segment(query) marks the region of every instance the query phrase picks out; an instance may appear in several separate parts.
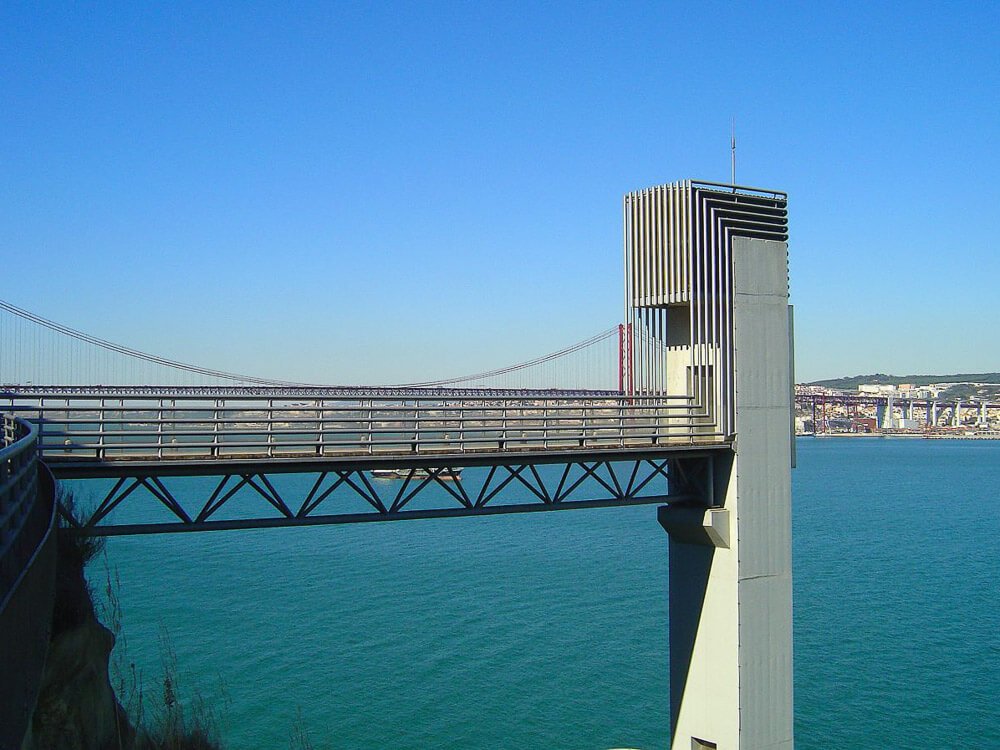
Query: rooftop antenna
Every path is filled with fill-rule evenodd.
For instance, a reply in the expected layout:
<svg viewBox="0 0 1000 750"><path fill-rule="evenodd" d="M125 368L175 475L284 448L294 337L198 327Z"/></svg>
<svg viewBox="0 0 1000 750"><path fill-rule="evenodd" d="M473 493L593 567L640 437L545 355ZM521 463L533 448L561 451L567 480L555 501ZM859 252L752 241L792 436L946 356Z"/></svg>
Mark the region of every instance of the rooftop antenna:
<svg viewBox="0 0 1000 750"><path fill-rule="evenodd" d="M733 192L736 193L736 149L735 126L735 117L732 118L731 141L731 183L733 187Z"/></svg>

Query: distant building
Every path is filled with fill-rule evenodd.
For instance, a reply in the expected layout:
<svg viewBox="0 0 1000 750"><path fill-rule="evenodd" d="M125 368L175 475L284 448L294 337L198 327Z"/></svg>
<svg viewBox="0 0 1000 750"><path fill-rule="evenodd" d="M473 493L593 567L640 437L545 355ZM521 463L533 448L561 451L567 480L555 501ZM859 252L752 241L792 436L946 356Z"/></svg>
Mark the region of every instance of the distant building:
<svg viewBox="0 0 1000 750"><path fill-rule="evenodd" d="M886 394L895 393L896 387L890 384L859 384L858 389L859 393L868 394Z"/></svg>
<svg viewBox="0 0 1000 750"><path fill-rule="evenodd" d="M854 432L863 433L870 433L875 432L877 425L877 420L874 418L855 418L853 421L853 428Z"/></svg>

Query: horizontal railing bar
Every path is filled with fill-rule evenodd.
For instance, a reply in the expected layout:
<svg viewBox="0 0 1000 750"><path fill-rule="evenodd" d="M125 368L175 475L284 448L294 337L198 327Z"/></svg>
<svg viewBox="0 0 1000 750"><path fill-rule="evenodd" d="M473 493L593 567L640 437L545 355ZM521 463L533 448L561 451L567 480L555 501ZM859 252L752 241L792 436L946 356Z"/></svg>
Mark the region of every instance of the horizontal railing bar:
<svg viewBox="0 0 1000 750"><path fill-rule="evenodd" d="M319 425L319 421L297 422L283 420L253 421L248 420L241 422L232 421L190 420L179 422L129 420L111 423L80 420L45 422L44 435L103 434L111 435L138 434L151 431L143 428L170 425L234 425L220 430L209 430L214 433L240 433L262 431L278 434L282 432L333 432L345 430L367 432L377 429L383 429L388 425L411 428L415 425L435 425L445 429L473 431L484 429L501 429L505 426L547 424L557 430L560 425L575 425L604 428L628 428L657 421L655 418L639 417L620 419L609 417L588 418L566 416L544 419L535 417L481 420L448 420L436 418L424 418L405 420L323 420L324 429L302 428L274 429L273 425ZM135 429L109 431L103 430L59 430L55 428L73 425L132 425ZM198 431L185 429L161 433L176 435ZM709 415L691 415L685 422L704 418L709 420ZM357 425L370 425L372 428L352 429ZM661 417L663 421L670 419L676 423L677 417ZM270 429L261 425L272 425Z"/></svg>
<svg viewBox="0 0 1000 750"><path fill-rule="evenodd" d="M74 450L44 450L42 458L63 460L83 455L88 458L99 450L105 455L161 458L161 447L163 457L181 455L201 455L215 457L231 456L251 449L276 454L293 452L318 454L317 448L331 451L365 453L370 449L384 449L407 454L412 453L410 443L403 441L385 441L368 444L333 442L322 445L300 442L277 445L262 443L188 443L169 445L144 444L138 445L105 445L75 446ZM633 436L623 441L611 436L593 437L584 440L579 436L568 435L550 438L544 446L539 439L521 439L505 441L509 444L504 450L508 451L520 448L551 448L561 444L585 448L602 445L655 445L659 442L721 437L721 433L660 433ZM459 454L478 445L495 446L497 439L482 438L469 440L459 448L449 441L433 440L421 441L421 451L434 450L436 445Z"/></svg>
<svg viewBox="0 0 1000 750"><path fill-rule="evenodd" d="M560 395L557 391L531 394L455 396L431 394L380 396L370 396L362 394L322 396L266 395L216 395L210 394L158 393L146 395L131 394L127 395L101 391L79 392L53 392L37 393L9 391L0 387L0 399L5 401L50 400L82 400L147 401L157 400L208 403L223 401L250 403L273 401L284 402L387 402L391 403L408 402L452 402L471 401L475 402L574 401L637 401L690 400L691 396L684 394L642 394L612 395L601 393L590 395Z"/></svg>
<svg viewBox="0 0 1000 750"><path fill-rule="evenodd" d="M38 424L40 455L59 463L146 460L236 461L253 457L272 459L302 456L392 456L447 454L459 455L495 450L500 454L527 451L622 448L642 450L670 444L717 443L726 439L714 420L694 398L684 395L624 395L562 396L545 393L459 397L443 394L336 395L307 398L275 394L222 396L217 393L184 394L172 399L168 393L125 395L73 393L17 394L0 391L12 404L6 409Z"/></svg>
<svg viewBox="0 0 1000 750"><path fill-rule="evenodd" d="M19 453L23 452L33 439L37 436L38 426L31 422L24 422L23 424L27 425L27 433L22 435L17 436L16 440L9 445L0 447L0 461L6 461L10 460Z"/></svg>
<svg viewBox="0 0 1000 750"><path fill-rule="evenodd" d="M304 418L298 417L256 417L251 414L229 417L144 417L137 414L131 417L80 417L45 418L54 424L194 424L293 423L309 424L328 423L382 422L389 421L397 422L462 420L467 421L515 421L538 420L546 418L546 414L487 414L470 412L462 415L425 413L415 417L390 418L376 413L372 415ZM677 419L697 410L697 405L675 409L686 414L666 413L595 413L589 409L585 415L582 410L564 410L547 418L555 420L578 419L582 418L610 420L633 419Z"/></svg>
<svg viewBox="0 0 1000 750"><path fill-rule="evenodd" d="M788 195L784 192L749 186L698 180L696 181L691 181L691 186L695 188L702 187L716 187L748 191L763 194L757 197L764 198L768 200L786 200ZM782 196L773 198L769 196ZM751 198L756 196L747 196Z"/></svg>
<svg viewBox="0 0 1000 750"><path fill-rule="evenodd" d="M198 442L194 441L171 443L165 442L105 443L43 444L41 448L47 452L70 452L83 449L104 448L120 450L125 449L160 448L169 449L185 447L272 447L276 449L287 446L352 445L364 447L370 445L400 445L415 442L408 436L403 435L400 439L365 441L352 440L348 441L328 441L320 444L315 440L286 441L281 443L270 443L265 440L251 441L208 441ZM545 434L503 437L498 435L466 438L465 443L484 442L494 443L498 441L517 443L545 441L546 437L552 440L583 440L593 438L610 439L619 435L607 435L603 436L585 435L581 431L565 434ZM670 432L665 430L634 432L626 435L624 439L632 439L694 435L697 436L719 434L714 432ZM424 436L418 441L422 445L433 443L451 445L459 444L457 440L441 437Z"/></svg>
<svg viewBox="0 0 1000 750"><path fill-rule="evenodd" d="M275 452L297 448L324 448L351 447L363 452L369 447L410 447L415 441L403 439L367 442L353 441L334 441L321 444L315 441L290 441L282 443L252 442L217 442L84 444L69 446L43 446L43 458L67 457L72 454L89 453L99 450L105 453L112 452L125 452L136 457L151 456L156 457L158 449L174 451L198 449L198 455L231 456L233 449L246 448L271 449ZM456 453L461 453L463 444L494 444L499 441L519 445L527 445L549 443L572 443L576 446L585 447L602 442L606 444L610 441L622 443L618 436L584 436L581 432L567 435L554 435L534 437L518 437L503 439L496 436L470 438L456 446L456 441L450 439L426 437L419 441L420 446L440 445L454 448ZM650 432L627 435L624 442L634 444L639 441L649 444L658 439L669 440L673 439L723 437L722 432L691 432L681 433Z"/></svg>
<svg viewBox="0 0 1000 750"><path fill-rule="evenodd" d="M134 423L135 429L103 430L61 429L61 423L46 423L42 432L43 439L56 437L93 436L116 437L146 435L160 435L172 437L191 435L306 434L312 435L353 433L360 434L390 434L398 432L458 432L463 434L487 431L511 432L526 431L562 430L572 428L613 430L626 432L658 424L663 427L704 426L711 424L709 415L696 415L684 421L647 419L622 421L605 421L568 418L543 420L537 419L510 421L506 425L481 422L474 424L427 419L390 422L376 421L367 426L365 422L335 425L326 424L323 429L307 429L291 426L286 427L262 426L247 422L244 427L220 429L180 429L167 431L149 428L150 423Z"/></svg>
<svg viewBox="0 0 1000 750"><path fill-rule="evenodd" d="M217 406L199 406L183 404L166 405L150 404L103 404L29 404L19 403L3 405L4 410L65 413L78 412L94 414L129 412L189 411L194 412L269 412L273 411L322 414L329 413L368 411L383 412L432 411L574 411L582 409L596 409L642 411L665 409L689 409L697 402L685 397L684 402L614 403L599 402L595 403L563 402L552 404L538 404L498 405L475 403L458 404L382 405L353 404L349 406L253 406L230 404L221 404Z"/></svg>
<svg viewBox="0 0 1000 750"><path fill-rule="evenodd" d="M205 430L190 430L167 432L152 430L105 431L61 430L46 430L42 436L43 444L50 445L53 438L97 437L121 439L128 437L161 436L172 439L191 436L227 436L242 437L254 435L266 436L295 435L308 435L315 437L324 435L339 436L345 434L370 435L403 433L412 435L414 430L399 426L389 427L381 426L361 430L344 428L317 430L281 429ZM651 423L626 425L624 431L620 425L584 423L577 419L571 423L542 425L537 423L527 423L513 429L495 425L487 425L471 427L467 425L463 429L456 425L442 424L431 427L424 426L419 434L447 433L460 431L465 435L481 433L559 432L571 429L612 431L629 435L637 430L658 426ZM657 425L662 429L687 428L699 425L687 422ZM448 439L460 443L461 438L457 436ZM704 422L701 426L708 426L711 422Z"/></svg>

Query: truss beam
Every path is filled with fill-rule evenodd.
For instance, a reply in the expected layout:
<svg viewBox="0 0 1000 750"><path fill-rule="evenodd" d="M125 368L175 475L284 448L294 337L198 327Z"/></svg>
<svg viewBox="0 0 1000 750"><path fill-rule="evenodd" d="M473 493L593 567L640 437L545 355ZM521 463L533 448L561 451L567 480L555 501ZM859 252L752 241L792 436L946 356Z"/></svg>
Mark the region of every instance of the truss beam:
<svg viewBox="0 0 1000 750"><path fill-rule="evenodd" d="M86 517L72 524L72 534L99 536L301 526L475 516L573 509L671 503L706 503L709 496L700 478L711 475L711 456L697 455L682 458L638 458L631 461L585 460L566 462L560 471L541 472L533 462L504 462L491 465L485 477L472 480L462 477L462 467L455 465L408 469L401 477L388 482L374 481L366 467L337 467L318 472L306 491L281 487L263 465L251 471L232 470L220 475L200 499L188 488L182 492L152 471L120 476ZM224 511L239 493L258 499L260 511L246 518L224 518ZM150 498L169 512L170 519L135 520L139 507L148 508Z"/></svg>

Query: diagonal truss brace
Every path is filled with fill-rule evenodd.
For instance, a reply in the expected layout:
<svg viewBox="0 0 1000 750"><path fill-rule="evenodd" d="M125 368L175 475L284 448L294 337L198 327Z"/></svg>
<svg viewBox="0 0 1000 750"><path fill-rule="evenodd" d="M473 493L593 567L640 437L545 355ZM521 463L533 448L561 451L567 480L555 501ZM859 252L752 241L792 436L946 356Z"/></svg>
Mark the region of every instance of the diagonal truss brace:
<svg viewBox="0 0 1000 750"><path fill-rule="evenodd" d="M118 478L86 519L69 523L72 533L97 536L203 530L294 526L526 512L560 509L677 502L712 505L712 456L686 458L642 458L630 461L584 460L568 462L547 478L534 463L501 463L490 466L484 482L463 480L459 467L445 466L422 470L410 469L390 487L376 487L365 468L336 468L319 472L306 495L293 497L293 492L277 488L266 470L222 474L203 501L183 503L161 478L150 472ZM112 512L141 495L151 497L171 513L171 521L118 522L111 517ZM254 517L221 519L220 513L241 490L263 499L270 510ZM342 511L351 498L363 500L362 510ZM419 497L421 507L415 510L411 503Z"/></svg>

